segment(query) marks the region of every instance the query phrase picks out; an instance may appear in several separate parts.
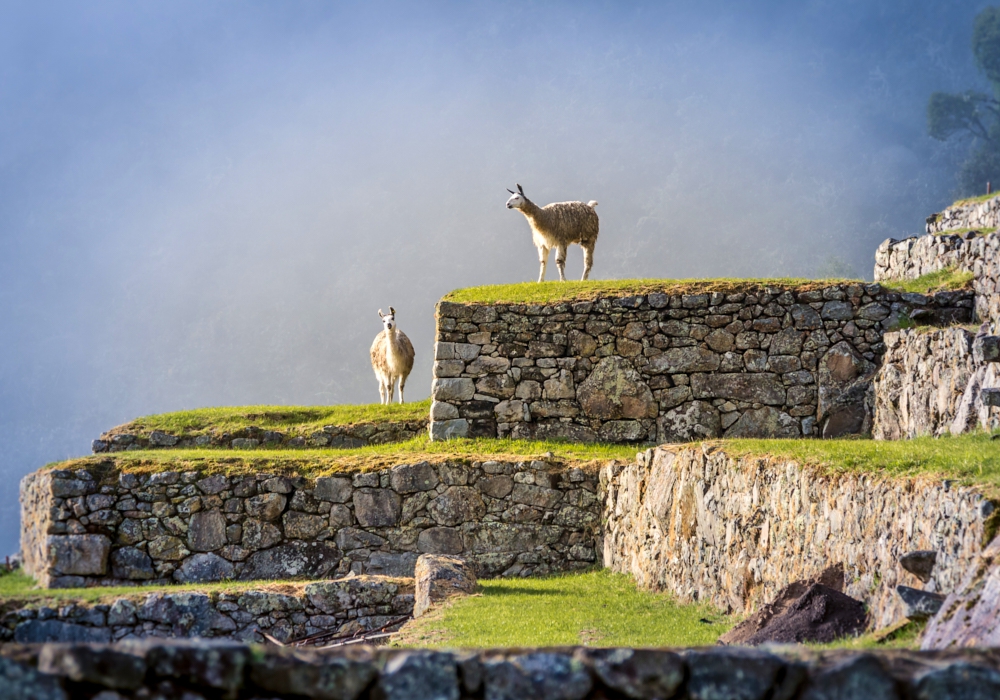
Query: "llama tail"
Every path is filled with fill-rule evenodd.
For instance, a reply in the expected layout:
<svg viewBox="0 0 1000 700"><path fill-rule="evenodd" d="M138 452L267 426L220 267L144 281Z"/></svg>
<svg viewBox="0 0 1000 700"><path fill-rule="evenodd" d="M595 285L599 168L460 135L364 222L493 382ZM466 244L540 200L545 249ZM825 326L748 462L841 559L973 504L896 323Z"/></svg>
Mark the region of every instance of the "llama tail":
<svg viewBox="0 0 1000 700"><path fill-rule="evenodd" d="M598 206L598 202L595 200L591 200L587 203L589 207L594 208Z"/></svg>

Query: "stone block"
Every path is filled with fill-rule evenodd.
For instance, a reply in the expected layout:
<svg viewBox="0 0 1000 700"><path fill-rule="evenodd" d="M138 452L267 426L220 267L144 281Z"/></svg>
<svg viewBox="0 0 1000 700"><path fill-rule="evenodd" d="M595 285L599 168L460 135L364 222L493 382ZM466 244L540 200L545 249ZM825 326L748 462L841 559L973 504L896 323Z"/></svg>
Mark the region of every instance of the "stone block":
<svg viewBox="0 0 1000 700"><path fill-rule="evenodd" d="M629 361L620 357L608 357L601 360L588 377L580 385L577 391L577 399L586 416L603 420L635 419L656 417L658 406L648 386Z"/></svg>
<svg viewBox="0 0 1000 700"><path fill-rule="evenodd" d="M412 577L417 559L419 554L415 552L373 552L365 566L365 574L395 577Z"/></svg>
<svg viewBox="0 0 1000 700"><path fill-rule="evenodd" d="M466 418L452 420L438 421L431 422L429 427L430 439L436 441L467 437L469 433L469 423Z"/></svg>
<svg viewBox="0 0 1000 700"><path fill-rule="evenodd" d="M174 572L173 579L181 583L200 583L220 581L233 577L234 569L233 564L214 553L199 553L185 559L180 568Z"/></svg>
<svg viewBox="0 0 1000 700"><path fill-rule="evenodd" d="M102 575L106 573L111 544L110 539L104 535L88 534L90 535L50 535L47 540L48 561L54 571L64 575L86 576L91 575Z"/></svg>
<svg viewBox="0 0 1000 700"><path fill-rule="evenodd" d="M583 663L568 654L546 651L536 651L484 659L483 663L487 698L494 700L523 700L527 698L544 698L556 700L580 700L590 693L593 683Z"/></svg>
<svg viewBox="0 0 1000 700"><path fill-rule="evenodd" d="M453 596L474 593L478 586L474 570L465 560L459 558L428 554L423 554L417 559L415 571L415 594L414 617L420 617L434 604Z"/></svg>
<svg viewBox="0 0 1000 700"><path fill-rule="evenodd" d="M354 492L353 500L355 516L362 527L390 527L396 525L399 521L401 510L401 500L399 495L388 489L367 489Z"/></svg>
<svg viewBox="0 0 1000 700"><path fill-rule="evenodd" d="M1000 362L1000 336L990 335L981 335L974 338L973 345L973 355L976 362L980 364L991 362Z"/></svg>
<svg viewBox="0 0 1000 700"><path fill-rule="evenodd" d="M336 503L345 503L352 499L353 489L351 480L347 478L337 477L320 477L315 480L315 484L313 495L318 500Z"/></svg>
<svg viewBox="0 0 1000 700"><path fill-rule="evenodd" d="M451 402L451 403L471 400L476 392L475 382L469 378L435 378L432 384L431 396L436 401Z"/></svg>
<svg viewBox="0 0 1000 700"><path fill-rule="evenodd" d="M266 493L248 498L245 502L245 510L250 517L268 521L273 521L278 519L283 511L287 503L287 497L278 493Z"/></svg>
<svg viewBox="0 0 1000 700"><path fill-rule="evenodd" d="M696 399L709 398L720 398L774 405L781 405L785 403L786 394L784 385L776 375L768 373L753 373L751 374L696 374L691 377L691 386L692 394Z"/></svg>
<svg viewBox="0 0 1000 700"><path fill-rule="evenodd" d="M197 552L207 552L216 550L227 544L226 530L227 522L225 517L218 509L194 513L190 518L187 542L188 549Z"/></svg>
<svg viewBox="0 0 1000 700"><path fill-rule="evenodd" d="M255 553L247 558L239 580L313 578L321 578L330 574L339 564L341 557L339 550L324 542L294 542Z"/></svg>
<svg viewBox="0 0 1000 700"><path fill-rule="evenodd" d="M394 467L390 473L390 484L393 490L401 494L408 494L435 489L439 482L437 474L433 466L426 461L415 464L405 464Z"/></svg>
<svg viewBox="0 0 1000 700"><path fill-rule="evenodd" d="M452 526L474 520L479 520L486 513L486 507L477 489L467 486L452 486L428 503L427 510L431 516L439 525Z"/></svg>
<svg viewBox="0 0 1000 700"><path fill-rule="evenodd" d="M145 552L134 547L123 547L112 551L111 556L112 576L117 579L136 580L146 580L154 578L155 574L150 557Z"/></svg>

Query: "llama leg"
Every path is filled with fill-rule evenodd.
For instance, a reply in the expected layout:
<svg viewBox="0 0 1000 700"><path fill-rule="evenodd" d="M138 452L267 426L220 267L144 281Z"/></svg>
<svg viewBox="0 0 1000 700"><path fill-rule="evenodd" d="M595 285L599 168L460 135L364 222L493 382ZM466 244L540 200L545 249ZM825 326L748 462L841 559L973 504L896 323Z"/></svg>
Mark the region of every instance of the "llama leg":
<svg viewBox="0 0 1000 700"><path fill-rule="evenodd" d="M387 398L386 405L392 404L394 396L395 382L395 377L389 376L387 380Z"/></svg>
<svg viewBox="0 0 1000 700"><path fill-rule="evenodd" d="M383 405L385 404L385 386L383 378L379 378L379 384L380 404Z"/></svg>
<svg viewBox="0 0 1000 700"><path fill-rule="evenodd" d="M399 379L399 403L402 404L404 403L404 391L406 379L405 375Z"/></svg>
<svg viewBox="0 0 1000 700"><path fill-rule="evenodd" d="M567 250L565 245L556 246L556 254L555 258L556 264L559 274L560 281L565 281L565 270L566 254Z"/></svg>
<svg viewBox="0 0 1000 700"><path fill-rule="evenodd" d="M584 262L584 270L581 280L587 280L592 266L594 245L592 244L588 246L583 246Z"/></svg>
<svg viewBox="0 0 1000 700"><path fill-rule="evenodd" d="M548 248L542 247L538 247L539 258L540 262L540 270L538 282L543 282L545 275L549 250Z"/></svg>

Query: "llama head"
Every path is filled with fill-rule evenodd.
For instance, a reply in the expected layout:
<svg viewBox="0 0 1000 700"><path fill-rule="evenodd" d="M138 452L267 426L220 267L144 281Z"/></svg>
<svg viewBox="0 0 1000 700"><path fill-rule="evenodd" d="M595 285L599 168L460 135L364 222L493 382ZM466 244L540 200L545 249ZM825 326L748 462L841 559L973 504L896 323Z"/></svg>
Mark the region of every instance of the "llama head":
<svg viewBox="0 0 1000 700"><path fill-rule="evenodd" d="M521 209L527 200L522 188L519 184L516 184L518 192L515 192L507 188L507 191L511 193L512 196L507 200L506 207L509 209Z"/></svg>
<svg viewBox="0 0 1000 700"><path fill-rule="evenodd" d="M379 311L379 315L383 322L384 329L387 331L392 331L396 327L395 316L395 311L393 307L389 307L389 314L384 314L380 308Z"/></svg>

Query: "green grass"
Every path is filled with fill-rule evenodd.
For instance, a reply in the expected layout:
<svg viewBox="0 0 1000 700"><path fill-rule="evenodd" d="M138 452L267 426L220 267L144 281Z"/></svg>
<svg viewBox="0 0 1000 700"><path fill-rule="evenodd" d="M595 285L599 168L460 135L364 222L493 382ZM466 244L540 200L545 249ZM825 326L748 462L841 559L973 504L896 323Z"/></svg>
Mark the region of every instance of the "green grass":
<svg viewBox="0 0 1000 700"><path fill-rule="evenodd" d="M673 295L716 292L731 293L763 290L766 286L802 291L840 284L864 283L858 280L817 280L790 278L758 279L707 278L678 280L660 279L605 280L598 281L534 282L500 285L488 285L455 290L444 296L442 301L461 303L483 304L487 303L532 304L584 301L604 297L622 297L660 292Z"/></svg>
<svg viewBox="0 0 1000 700"><path fill-rule="evenodd" d="M152 450L93 455L50 464L46 468L73 469L87 468L98 472L119 469L140 473L167 471L193 471L234 475L259 473L294 474L311 477L340 472L379 469L402 463L411 463L424 460L441 461L449 459L475 461L518 461L538 459L596 468L599 463L610 459L633 460L637 450L636 446L596 443L586 444L551 441L536 441L481 438L431 442L426 436L402 442L343 449L331 448L295 450L232 450L223 448Z"/></svg>
<svg viewBox="0 0 1000 700"><path fill-rule="evenodd" d="M970 288L974 277L973 273L956 270L953 266L944 269L926 274L912 280L884 283L884 287L898 291L925 294L942 291L951 291Z"/></svg>
<svg viewBox="0 0 1000 700"><path fill-rule="evenodd" d="M264 590L297 594L309 581L226 581L214 583L188 584L178 584L163 586L98 587L65 589L38 589L34 579L19 571L0 573L0 610L7 610L25 606L38 607L44 605L63 605L74 602L94 604L108 602L124 597L140 599L153 592L174 592L196 591L210 594L240 592L248 590Z"/></svg>
<svg viewBox="0 0 1000 700"><path fill-rule="evenodd" d="M631 577L602 570L540 578L483 580L480 594L461 598L407 625L394 643L398 646L463 647L522 647L571 645L661 647L711 645L734 624L735 618L724 616L704 605L678 605L668 595L638 590Z"/></svg>
<svg viewBox="0 0 1000 700"><path fill-rule="evenodd" d="M999 192L994 192L989 194L985 194L973 197L957 200L950 206L953 207L982 202L1000 196Z"/></svg>
<svg viewBox="0 0 1000 700"><path fill-rule="evenodd" d="M932 235L940 236L957 235L962 236L970 232L974 232L978 235L985 235L989 233L993 233L995 229L983 227L966 227L964 228L946 229L935 233Z"/></svg>
<svg viewBox="0 0 1000 700"><path fill-rule="evenodd" d="M799 439L742 439L712 442L731 456L768 456L820 467L831 473L868 472L888 477L921 477L951 479L960 484L981 486L989 495L1000 495L1000 440L992 440L990 434L975 433L954 437L925 437L895 441L880 441L868 439L803 440Z"/></svg>
<svg viewBox="0 0 1000 700"><path fill-rule="evenodd" d="M427 400L413 403L384 405L376 404L321 406L280 406L266 405L206 408L145 416L115 428L111 432L138 435L147 435L155 430L182 437L193 437L211 432L230 433L252 426L265 430L307 435L329 425L414 421L427 420L431 401Z"/></svg>

